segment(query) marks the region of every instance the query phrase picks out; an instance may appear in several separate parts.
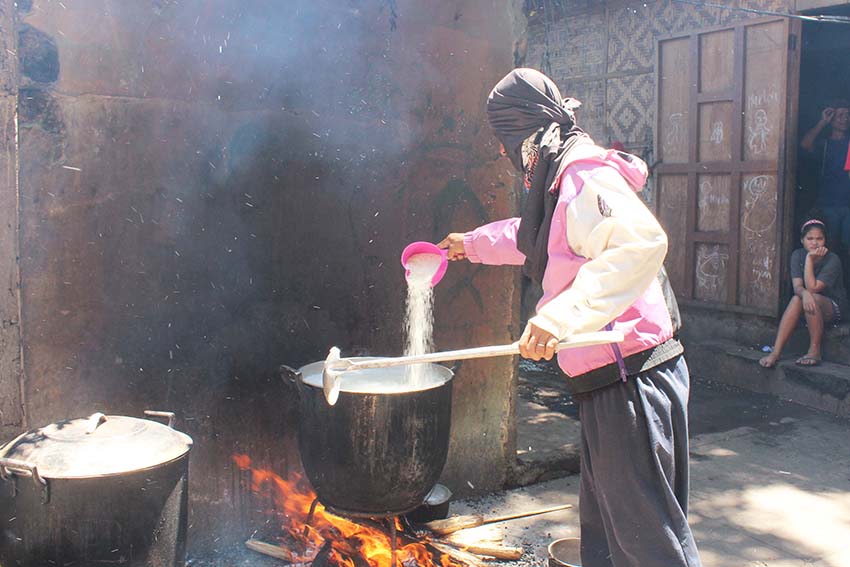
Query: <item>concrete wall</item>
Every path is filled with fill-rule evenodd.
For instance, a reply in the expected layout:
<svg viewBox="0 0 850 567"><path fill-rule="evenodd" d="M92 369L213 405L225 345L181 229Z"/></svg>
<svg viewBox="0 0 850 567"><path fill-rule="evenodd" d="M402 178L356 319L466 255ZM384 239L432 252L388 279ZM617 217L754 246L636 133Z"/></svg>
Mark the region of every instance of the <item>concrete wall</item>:
<svg viewBox="0 0 850 567"><path fill-rule="evenodd" d="M430 240L514 213L513 177L505 160L500 161L483 112L486 93L514 64L515 40L522 36L522 14L507 0L363 2L353 4L322 1L269 2L80 0L65 2L18 1L18 58L8 63L0 54L0 128L5 128L16 99L19 105L20 227L24 385L29 427L96 412L138 415L145 409L171 409L180 415L179 427L194 437L191 483L193 546L220 536L236 540L246 535L231 528L246 508L229 457L239 451L283 474L296 468L294 394L280 383L276 368L321 360L334 343L348 353L399 354L405 285L397 257L407 241ZM444 480L456 493L499 488L515 458L513 419L515 371L509 362L465 363L456 379L452 446ZM516 270L455 265L436 291L437 347L448 348L506 342L518 335ZM7 163L15 144L7 127L0 162L4 206L15 192ZM13 208L3 206L2 258L15 248ZM15 313L14 300L2 299L3 320ZM14 284L14 267L10 262L0 275ZM14 366L16 359L3 349L1 364ZM10 26L9 1L0 26Z"/></svg>

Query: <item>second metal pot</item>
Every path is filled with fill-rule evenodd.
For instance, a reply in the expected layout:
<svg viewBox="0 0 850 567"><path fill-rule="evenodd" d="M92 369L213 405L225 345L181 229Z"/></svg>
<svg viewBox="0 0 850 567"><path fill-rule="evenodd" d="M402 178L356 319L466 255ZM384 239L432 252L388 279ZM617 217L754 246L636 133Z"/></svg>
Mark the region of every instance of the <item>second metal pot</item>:
<svg viewBox="0 0 850 567"><path fill-rule="evenodd" d="M64 421L23 434L0 449L0 561L1 565L94 565L119 564L131 567L172 567L185 564L188 488L188 455L192 442L188 436L156 422L129 417L95 414L89 418ZM165 412L149 412L157 415L174 416Z"/></svg>

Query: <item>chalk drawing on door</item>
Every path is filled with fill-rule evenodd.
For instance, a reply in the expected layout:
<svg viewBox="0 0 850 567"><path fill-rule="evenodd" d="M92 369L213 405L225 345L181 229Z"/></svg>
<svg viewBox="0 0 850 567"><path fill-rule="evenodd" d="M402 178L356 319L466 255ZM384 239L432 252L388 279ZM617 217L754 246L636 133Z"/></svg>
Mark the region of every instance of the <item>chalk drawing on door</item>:
<svg viewBox="0 0 850 567"><path fill-rule="evenodd" d="M697 286L706 291L708 296L716 296L726 275L726 267L729 259L729 255L719 251L719 246L712 247L702 247L698 250L697 267L696 272Z"/></svg>
<svg viewBox="0 0 850 567"><path fill-rule="evenodd" d="M748 127L749 132L748 141L748 147L754 155L766 153L767 147L767 138L772 129L769 125L769 119L765 109L757 109L753 116L753 125Z"/></svg>
<svg viewBox="0 0 850 567"><path fill-rule="evenodd" d="M722 144L724 137L724 126L722 121L716 121L712 126L710 140L713 144L718 145Z"/></svg>
<svg viewBox="0 0 850 567"><path fill-rule="evenodd" d="M684 135L683 120L684 116L683 113L674 113L669 116L668 120L667 131L663 148L665 153L670 153L674 154L680 151L684 144L685 140Z"/></svg>
<svg viewBox="0 0 850 567"><path fill-rule="evenodd" d="M774 179L771 175L759 175L746 180L744 184L744 210L742 214L741 226L745 231L761 236L774 226L776 219L776 193L768 190Z"/></svg>

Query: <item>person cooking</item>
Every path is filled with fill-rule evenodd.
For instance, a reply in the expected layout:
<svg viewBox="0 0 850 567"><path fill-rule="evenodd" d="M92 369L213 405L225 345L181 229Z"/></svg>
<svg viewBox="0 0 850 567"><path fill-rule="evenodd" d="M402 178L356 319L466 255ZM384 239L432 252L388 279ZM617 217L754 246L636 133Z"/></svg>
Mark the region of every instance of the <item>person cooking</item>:
<svg viewBox="0 0 850 567"><path fill-rule="evenodd" d="M558 353L558 363L578 404L581 426L580 524L583 567L700 567L701 562L687 518L689 480L687 413L689 376L681 345L673 337L673 328L658 277L667 249L667 238L661 226L636 194L645 185L647 166L635 156L598 147L576 124L574 110L581 104L573 99L563 99L554 81L534 69L514 69L495 86L487 100L488 119L500 144L500 150L523 175L528 195L521 217L497 221L464 233L451 233L437 245L447 250L449 259L496 265L522 265L525 273L542 287L544 293L519 340L521 355L532 360L552 359L557 342L575 333L614 329L624 333L624 343L580 348Z"/></svg>

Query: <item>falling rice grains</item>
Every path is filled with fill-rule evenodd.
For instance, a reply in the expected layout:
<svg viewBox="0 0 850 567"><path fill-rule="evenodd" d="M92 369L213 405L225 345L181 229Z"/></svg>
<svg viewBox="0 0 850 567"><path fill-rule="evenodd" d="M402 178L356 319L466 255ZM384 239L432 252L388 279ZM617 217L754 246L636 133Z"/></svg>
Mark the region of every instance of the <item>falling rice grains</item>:
<svg viewBox="0 0 850 567"><path fill-rule="evenodd" d="M433 297L432 278L439 268L442 260L441 256L436 254L418 254L409 258L406 265L408 271L407 280L408 289L405 322L406 345L405 352L408 356L425 354L433 350ZM427 364L417 364L408 366L407 376L408 382L413 386L423 386L426 382L426 374Z"/></svg>

